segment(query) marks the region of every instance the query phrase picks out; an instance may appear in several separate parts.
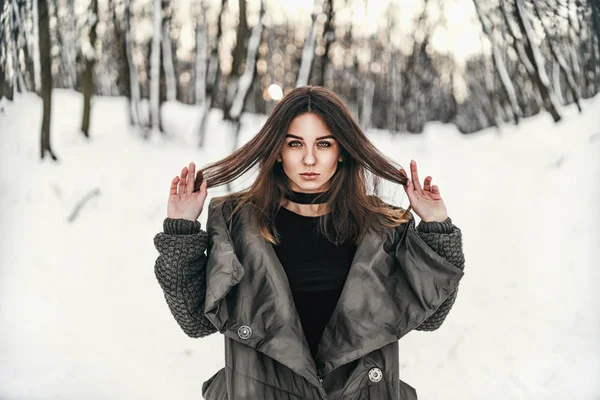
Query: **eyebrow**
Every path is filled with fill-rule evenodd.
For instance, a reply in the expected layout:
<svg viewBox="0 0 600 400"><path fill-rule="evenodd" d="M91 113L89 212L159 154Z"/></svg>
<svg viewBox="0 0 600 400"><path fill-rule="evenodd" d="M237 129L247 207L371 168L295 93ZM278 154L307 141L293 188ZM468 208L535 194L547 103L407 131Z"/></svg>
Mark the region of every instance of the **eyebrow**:
<svg viewBox="0 0 600 400"><path fill-rule="evenodd" d="M336 138L332 135L326 135L328 136L324 136L316 138L315 140L329 139L330 138L334 139ZM290 137L302 140L304 140L302 137L291 134L287 134L285 138Z"/></svg>

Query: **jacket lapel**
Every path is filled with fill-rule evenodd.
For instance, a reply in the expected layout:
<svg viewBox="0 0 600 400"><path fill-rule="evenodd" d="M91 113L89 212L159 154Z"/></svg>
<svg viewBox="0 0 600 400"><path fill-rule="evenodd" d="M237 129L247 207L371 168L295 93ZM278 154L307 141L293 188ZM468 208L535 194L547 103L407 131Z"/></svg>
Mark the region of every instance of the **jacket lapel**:
<svg viewBox="0 0 600 400"><path fill-rule="evenodd" d="M235 340L250 346L282 364L304 378L324 395L325 393L317 377L316 368L297 313L286 274L271 244L265 240L251 222L249 213L246 207L234 216L230 232L225 220L230 211L214 204L214 200L210 203L207 227L210 241L206 271L207 288L205 306L205 315L221 333ZM238 333L238 329L243 326L251 327L252 332L249 338L243 338ZM228 233L235 232L235 236Z"/></svg>
<svg viewBox="0 0 600 400"><path fill-rule="evenodd" d="M346 363L358 359L371 352L397 340L412 330L433 313L451 293L463 275L463 271L456 267L429 248L415 232L414 220L393 229L386 229L384 234L366 233L359 244L339 300L320 341L315 359L318 373L323 375Z"/></svg>

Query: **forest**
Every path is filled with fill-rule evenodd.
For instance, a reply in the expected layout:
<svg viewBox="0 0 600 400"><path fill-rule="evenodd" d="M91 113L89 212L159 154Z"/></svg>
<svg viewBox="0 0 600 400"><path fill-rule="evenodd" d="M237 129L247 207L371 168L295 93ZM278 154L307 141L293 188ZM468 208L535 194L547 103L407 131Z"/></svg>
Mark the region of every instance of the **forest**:
<svg viewBox="0 0 600 400"><path fill-rule="evenodd" d="M454 124L464 134L503 124L519 124L521 119L543 112L556 122L561 120L560 106L574 103L581 110L580 100L592 97L600 91L600 3L596 0L471 0L464 12L472 12L476 21L470 34L479 44L479 50L461 59L437 46L449 21L444 0L422 0L408 25L402 17L405 3L390 0L375 26L367 30L356 13L369 13L370 0L315 0L305 18L284 16L277 4L261 0L66 0L0 0L0 101L11 101L17 92L36 92L43 100L43 117L40 129L40 156L56 158L51 146L52 90L58 87L82 92L83 112L81 116L81 134L88 137L94 96L126 96L130 123L145 137L176 134L165 130L160 119L163 102L174 101L196 106L200 123L196 138L201 148L207 135L205 120L211 109L220 109L234 138L239 134L242 113L268 114L283 94L300 85L321 85L331 88L342 97L363 129L379 129L420 134L428 121Z"/></svg>

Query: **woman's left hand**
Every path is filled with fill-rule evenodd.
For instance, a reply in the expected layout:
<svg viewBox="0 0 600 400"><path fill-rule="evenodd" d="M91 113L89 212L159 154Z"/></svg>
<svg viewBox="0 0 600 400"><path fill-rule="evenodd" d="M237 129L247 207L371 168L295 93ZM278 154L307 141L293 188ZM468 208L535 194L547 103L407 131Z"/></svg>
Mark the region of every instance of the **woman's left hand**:
<svg viewBox="0 0 600 400"><path fill-rule="evenodd" d="M427 175L422 188L419 180L416 162L412 159L410 165L412 181L409 179L404 189L408 196L412 208L417 215L425 222L431 222L435 221L440 222L445 220L448 216L444 202L441 197L438 185L431 185L432 177Z"/></svg>

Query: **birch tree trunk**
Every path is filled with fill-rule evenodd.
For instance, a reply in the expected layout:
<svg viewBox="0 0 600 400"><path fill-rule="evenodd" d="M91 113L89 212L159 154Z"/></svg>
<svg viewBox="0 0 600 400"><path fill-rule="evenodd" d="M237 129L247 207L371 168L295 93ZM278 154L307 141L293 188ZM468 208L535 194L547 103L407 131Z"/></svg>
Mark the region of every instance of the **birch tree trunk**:
<svg viewBox="0 0 600 400"><path fill-rule="evenodd" d="M55 162L57 158L51 149L50 140L51 104L52 100L52 84L51 61L50 50L51 46L50 37L49 18L48 5L46 0L37 0L38 12L38 19L39 25L38 29L39 37L40 64L41 80L41 88L43 103L43 116L41 130L41 140L40 155L42 160L47 153Z"/></svg>
<svg viewBox="0 0 600 400"><path fill-rule="evenodd" d="M219 14L217 26L217 35L215 39L215 44L212 49L210 54L209 63L206 80L207 82L208 96L206 100L199 129L199 145L200 147L204 146L206 132L206 128L210 109L215 106L219 91L219 85L221 78L221 69L219 63L219 43L220 45L223 30L222 27L222 17L228 0L221 0L221 11Z"/></svg>
<svg viewBox="0 0 600 400"><path fill-rule="evenodd" d="M526 54L533 68L530 72L532 79L538 88L542 97L544 107L552 116L555 122L558 122L561 118L558 112L555 97L551 89L550 81L545 69L545 62L538 48L533 41L533 29L524 5L522 0L515 0L516 4L516 10L515 14L521 31L523 35L523 39Z"/></svg>
<svg viewBox="0 0 600 400"><path fill-rule="evenodd" d="M538 0L533 0L532 2L536 13L544 31L551 53L558 64L561 70L565 75L573 100L576 104L579 112L583 111L582 110L580 102L580 95L571 70L568 66L563 55L551 39L549 30L539 9L539 5ZM560 91L560 88L556 89Z"/></svg>
<svg viewBox="0 0 600 400"><path fill-rule="evenodd" d="M161 0L153 0L153 33L150 66L150 97L151 127L154 132L161 132L160 109L160 50L162 26L162 15Z"/></svg>
<svg viewBox="0 0 600 400"><path fill-rule="evenodd" d="M124 0L124 24L125 30L126 52L129 73L130 99L129 104L130 122L134 125L141 126L140 113L140 98L141 100L138 72L138 67L133 56L133 41L131 25L131 0Z"/></svg>
<svg viewBox="0 0 600 400"><path fill-rule="evenodd" d="M311 23L308 29L309 34L304 43L302 54L301 64L299 70L296 83L296 87L300 87L308 85L312 72L315 53L316 39L316 35L318 16L322 13L313 13L311 16Z"/></svg>
<svg viewBox="0 0 600 400"><path fill-rule="evenodd" d="M83 116L82 120L81 131L85 137L89 138L89 131L91 111L91 101L94 89L94 73L93 71L96 60L95 48L97 37L96 29L98 20L98 0L90 0L90 4L88 10L88 20L87 18L89 33L89 41L84 43L82 50L85 66L82 78L82 85L84 102L83 109Z"/></svg>
<svg viewBox="0 0 600 400"><path fill-rule="evenodd" d="M258 51L261 41L263 30L263 17L265 13L265 7L264 0L260 0L260 9L258 21L252 29L250 37L248 41L248 48L244 72L239 79L229 114L232 123L233 137L233 144L232 152L238 148L241 125L241 118L247 98L251 91L252 82L254 81L256 72L256 64L259 52ZM227 184L228 189L231 189L231 185Z"/></svg>
<svg viewBox="0 0 600 400"><path fill-rule="evenodd" d="M175 74L175 69L173 59L172 45L170 33L170 26L171 12L168 0L162 0L162 9L163 13L162 20L162 58L166 83L166 97L168 101L175 101L177 94L177 82Z"/></svg>
<svg viewBox="0 0 600 400"><path fill-rule="evenodd" d="M363 94L361 116L360 122L363 130L371 129L371 122L373 101L375 85L371 72L367 72L367 79L365 83L365 88Z"/></svg>
<svg viewBox="0 0 600 400"><path fill-rule="evenodd" d="M325 0L324 7L324 12L327 17L324 26L323 37L325 41L325 46L324 53L321 57L321 68L320 73L317 80L317 85L324 86L325 84L327 69L329 65L329 50L331 46L335 39L335 29L333 24L334 12L334 7L333 0Z"/></svg>
<svg viewBox="0 0 600 400"><path fill-rule="evenodd" d="M19 38L23 29L19 15L19 8L17 0L12 0L10 13L11 23L12 54L13 68L13 90L20 93L26 89L19 61Z"/></svg>
<svg viewBox="0 0 600 400"><path fill-rule="evenodd" d="M39 42L38 9L38 4L37 0L32 0L32 16L33 22L32 26L33 30L32 41L33 61L34 69L34 89L37 94L41 94L41 78Z"/></svg>
<svg viewBox="0 0 600 400"><path fill-rule="evenodd" d="M244 72L240 78L237 87L230 111L230 116L232 120L239 121L242 113L244 110L244 104L249 93L256 71L256 63L258 55L258 49L260 45L263 29L262 19L264 15L264 0L261 0L259 20L252 30L248 43L248 48L246 60L246 66Z"/></svg>
<svg viewBox="0 0 600 400"><path fill-rule="evenodd" d="M195 81L194 100L196 105L200 105L203 109L206 102L206 93L207 63L208 59L207 54L207 36L206 13L206 8L202 7L202 17L197 18L202 20L196 23L196 49L195 72Z"/></svg>
<svg viewBox="0 0 600 400"><path fill-rule="evenodd" d="M492 49L492 56L495 67L498 72L502 86L507 95L511 107L514 123L518 125L521 114L518 104L515 90L505 64L494 36L494 32L492 28L489 18L485 18L478 2L479 0L473 0L476 10L478 16L484 33L490 42Z"/></svg>
<svg viewBox="0 0 600 400"><path fill-rule="evenodd" d="M236 44L233 52L233 56L231 72L228 78L227 85L227 89L224 108L224 119L229 120L233 120L236 118L231 115L231 110L235 97L238 92L239 81L242 74L240 70L244 58L248 53L248 30L246 10L246 0L239 0L239 21L236 34ZM246 70L248 67L246 64Z"/></svg>

